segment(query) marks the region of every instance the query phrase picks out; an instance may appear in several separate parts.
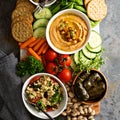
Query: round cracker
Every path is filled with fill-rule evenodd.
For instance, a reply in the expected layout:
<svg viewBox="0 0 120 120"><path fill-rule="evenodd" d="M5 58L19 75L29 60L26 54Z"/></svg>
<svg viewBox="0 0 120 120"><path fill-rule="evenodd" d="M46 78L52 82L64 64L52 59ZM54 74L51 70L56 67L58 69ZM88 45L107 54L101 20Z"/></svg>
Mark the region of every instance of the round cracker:
<svg viewBox="0 0 120 120"><path fill-rule="evenodd" d="M27 9L31 12L34 12L32 11L36 8L35 7L31 2L27 1L22 1L16 5L16 9L18 7L24 7L29 8Z"/></svg>
<svg viewBox="0 0 120 120"><path fill-rule="evenodd" d="M107 14L107 6L103 0L93 0L89 2L87 6L87 13L90 19L94 20L95 21L99 21L103 19L104 19Z"/></svg>
<svg viewBox="0 0 120 120"><path fill-rule="evenodd" d="M84 0L84 4L86 8L87 6L87 4L92 0Z"/></svg>
<svg viewBox="0 0 120 120"><path fill-rule="evenodd" d="M12 20L13 20L18 17L21 16L25 17L25 19L27 19L31 24L33 21L33 17L31 11L30 13L26 7L19 7L15 9L12 13Z"/></svg>
<svg viewBox="0 0 120 120"><path fill-rule="evenodd" d="M32 23L31 24L32 20L31 22L28 17L23 16L19 16L15 18L12 20L12 25L17 22L21 21L25 21L24 20L30 23L31 25Z"/></svg>
<svg viewBox="0 0 120 120"><path fill-rule="evenodd" d="M15 40L19 42L23 42L30 38L31 36L32 38L33 32L32 25L28 23L28 22L24 20L25 21L20 21L13 24L12 27L12 35Z"/></svg>

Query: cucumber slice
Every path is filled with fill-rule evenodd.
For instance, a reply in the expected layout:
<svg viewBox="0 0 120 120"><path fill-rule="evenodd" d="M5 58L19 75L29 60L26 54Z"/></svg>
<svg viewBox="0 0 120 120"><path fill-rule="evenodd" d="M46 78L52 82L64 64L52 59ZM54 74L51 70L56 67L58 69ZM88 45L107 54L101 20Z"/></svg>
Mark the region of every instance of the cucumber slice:
<svg viewBox="0 0 120 120"><path fill-rule="evenodd" d="M87 57L89 59L94 59L96 57L96 53L95 53L88 51L86 47L85 46L82 50L82 51L86 58Z"/></svg>
<svg viewBox="0 0 120 120"><path fill-rule="evenodd" d="M40 27L36 29L35 29L33 33L33 36L36 38L45 38L46 36L46 28L44 27Z"/></svg>
<svg viewBox="0 0 120 120"><path fill-rule="evenodd" d="M51 11L47 8L43 8L39 13L35 12L34 13L34 17L37 19L44 18L49 19L53 16L52 15Z"/></svg>
<svg viewBox="0 0 120 120"><path fill-rule="evenodd" d="M83 65L87 65L91 62L90 61L86 56L85 57L82 51L80 51L79 54L79 61L82 62Z"/></svg>
<svg viewBox="0 0 120 120"><path fill-rule="evenodd" d="M100 35L100 34L95 31L92 31L89 39L88 43L91 48L96 48L102 44L102 39Z"/></svg>
<svg viewBox="0 0 120 120"><path fill-rule="evenodd" d="M74 71L77 70L77 66L75 62L73 56L74 58L74 54L72 57L71 55L71 62L70 66Z"/></svg>
<svg viewBox="0 0 120 120"><path fill-rule="evenodd" d="M96 48L91 48L89 44L87 44L86 47L90 52L96 53L100 53L102 49L102 46L101 45Z"/></svg>
<svg viewBox="0 0 120 120"><path fill-rule="evenodd" d="M79 64L80 63L79 60L79 52L76 52L74 55L74 60L75 64Z"/></svg>
<svg viewBox="0 0 120 120"><path fill-rule="evenodd" d="M46 19L42 18L44 19L39 19L34 22L33 25L33 29L35 29L39 27L46 27L48 23L48 21L50 20Z"/></svg>

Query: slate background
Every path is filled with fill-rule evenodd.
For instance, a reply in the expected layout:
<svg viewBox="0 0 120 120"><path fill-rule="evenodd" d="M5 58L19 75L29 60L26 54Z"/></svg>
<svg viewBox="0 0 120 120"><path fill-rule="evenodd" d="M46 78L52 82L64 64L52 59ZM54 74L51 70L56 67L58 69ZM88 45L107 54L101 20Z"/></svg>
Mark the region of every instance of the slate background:
<svg viewBox="0 0 120 120"><path fill-rule="evenodd" d="M105 51L103 55L104 56L105 64L102 66L101 71L104 73L108 80L108 85L109 85L107 94L105 98L101 103L101 110L100 114L96 116L96 120L120 120L120 76L120 11L119 13L120 5L120 1L118 0L106 0L108 8L108 13L106 17L100 24L100 32L103 39L103 46L105 49ZM15 6L16 0L4 0L6 1L0 0L0 49L4 51L4 52L8 54L12 52L14 52L15 56L19 57L19 49L15 40L14 41L11 35L11 13L13 10Z"/></svg>

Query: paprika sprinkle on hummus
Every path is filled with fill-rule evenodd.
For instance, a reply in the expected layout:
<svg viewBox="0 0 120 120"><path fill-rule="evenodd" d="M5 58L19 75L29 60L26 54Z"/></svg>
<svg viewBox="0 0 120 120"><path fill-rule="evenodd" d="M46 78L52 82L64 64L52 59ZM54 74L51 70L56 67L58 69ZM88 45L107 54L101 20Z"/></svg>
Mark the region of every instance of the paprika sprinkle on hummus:
<svg viewBox="0 0 120 120"><path fill-rule="evenodd" d="M84 20L79 16L75 14L71 13L65 13L61 15L56 18L51 24L49 32L50 38L51 41L54 46L59 49L67 52L68 51L73 51L78 49L83 46L86 41L88 33L88 27L85 21L86 20Z"/></svg>

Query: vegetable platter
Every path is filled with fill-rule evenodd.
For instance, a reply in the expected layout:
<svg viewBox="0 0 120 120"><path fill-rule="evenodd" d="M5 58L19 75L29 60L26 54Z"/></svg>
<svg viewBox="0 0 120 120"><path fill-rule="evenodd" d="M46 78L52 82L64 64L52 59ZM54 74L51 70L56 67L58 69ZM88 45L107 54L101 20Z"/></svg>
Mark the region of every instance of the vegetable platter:
<svg viewBox="0 0 120 120"><path fill-rule="evenodd" d="M107 13L107 7L105 1L106 0L88 0L58 0L53 4L50 6L43 8L41 12L40 13L36 13L35 8L37 6L35 6L27 0L25 1L21 0L17 0L16 7L12 13L12 20L11 29L13 38L17 41L20 48L20 61L17 65L17 75L19 75L23 80L27 77L26 76L34 74L40 72L47 72L56 76L63 82L68 90L68 94L69 98L72 98L73 102L73 107L76 103L80 105L83 112L81 115L84 119L94 120L94 116L95 114L99 114L100 110L100 103L98 103L94 105L87 106L80 103L75 99L73 94L71 90L69 90L71 86L72 82L72 80L77 73L83 70L88 70L88 71L92 68L100 69L101 66L104 62L102 56L103 49L102 46L102 38L100 34L100 31L99 24L105 17ZM67 9L75 9L87 15L90 21L92 28L91 35L89 40L85 47L81 50L71 55L64 54L64 55L56 53L55 51L50 48L46 40L46 28L49 21L52 17L53 16L60 11ZM62 115L66 117L70 120L75 117L80 117L80 115L79 115L74 116L74 113L71 108L70 111L71 111L68 115L65 111ZM89 112L85 112L87 108ZM70 116L71 113L71 118Z"/></svg>

